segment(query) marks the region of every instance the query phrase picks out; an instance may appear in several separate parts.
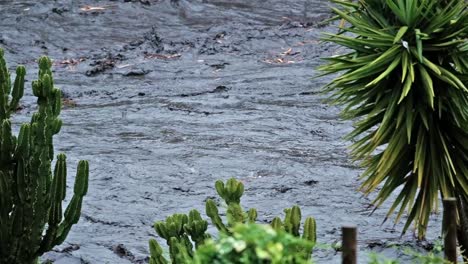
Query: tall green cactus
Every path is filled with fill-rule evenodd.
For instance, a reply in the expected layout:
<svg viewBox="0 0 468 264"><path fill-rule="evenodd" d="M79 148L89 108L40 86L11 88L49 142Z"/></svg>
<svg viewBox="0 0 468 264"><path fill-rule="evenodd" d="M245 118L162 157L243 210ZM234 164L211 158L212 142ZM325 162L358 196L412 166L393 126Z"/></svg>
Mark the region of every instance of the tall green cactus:
<svg viewBox="0 0 468 264"><path fill-rule="evenodd" d="M177 214L167 217L165 221L157 222L154 227L159 236L165 239L169 248L171 262L164 258L161 246L153 239L150 240L150 264L169 264L167 263L181 264L192 263L191 261L194 255L192 244L193 241L197 248L205 242L210 236L206 234L207 228L207 221L203 220L198 211L192 210L188 216L183 214ZM245 212L240 203L244 191L244 187L243 183L231 177L226 183L218 180L215 184L215 188L218 194L224 201L227 207L226 212L227 224L224 223L219 213L218 207L214 201L209 198L206 202L206 213L220 233L228 235L232 235L232 229L239 224L251 224L256 222L257 218L257 210L253 208ZM294 236L316 243L316 223L314 218L310 217L305 220L302 237L300 233L301 215L301 211L298 206L294 206L284 210L285 214L284 222L278 217L274 218L271 225L275 230L285 231ZM313 247L298 247L296 249L296 253L300 255L305 259L310 259Z"/></svg>
<svg viewBox="0 0 468 264"><path fill-rule="evenodd" d="M22 65L17 68L15 81L11 88L10 75L4 57L4 52L0 48L0 264L31 264L37 262L38 257L64 241L73 224L77 223L79 219L83 198L88 188L88 180L89 166L87 161L79 161L74 188L74 194L64 213L62 209L62 204L66 194L66 157L63 153L58 155L53 173L51 168L54 155L53 142L53 136L60 131L62 123L59 117L61 106L61 91L54 87L52 76L50 59L43 57L39 59L39 78L32 83L33 93L37 98L38 110L33 115L29 124L23 124L20 129L18 137L13 134L10 119L11 114L16 110L24 91L24 80L26 72Z"/></svg>

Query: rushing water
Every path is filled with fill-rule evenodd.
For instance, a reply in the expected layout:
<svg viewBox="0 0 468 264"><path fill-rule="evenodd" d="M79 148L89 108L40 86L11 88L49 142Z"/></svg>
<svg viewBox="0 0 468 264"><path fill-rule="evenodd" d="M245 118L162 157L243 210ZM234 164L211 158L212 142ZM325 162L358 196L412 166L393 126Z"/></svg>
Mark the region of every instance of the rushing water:
<svg viewBox="0 0 468 264"><path fill-rule="evenodd" d="M56 85L64 91L68 105L62 114L64 126L56 141L57 151L67 152L70 171L69 189L78 159L89 159L91 165L90 188L84 204L81 220L72 230L66 242L44 257L59 263L145 263L148 254L147 241L156 234L151 224L173 213L187 212L194 208L204 211L204 200L215 195L214 180L236 177L246 184L245 207L258 207L260 221L267 222L293 204L301 205L303 215L317 218L319 243L330 245L340 240L340 226L348 222L359 226L360 261L364 264L369 248L393 257L399 256L401 251L392 246L421 248L411 234L400 237L401 224L383 223L388 203L371 215L370 199L358 192L360 169L347 159L347 143L341 137L352 129L351 123L341 121L338 116L339 109L323 104L320 89L328 79L312 79L321 57L341 52L335 47L319 42L320 32L335 29L318 25L329 17L327 1L315 0L192 0L86 1L82 0L34 1L1 1L0 46L4 48L10 65L25 64L29 70L27 95L23 101L23 109L15 118L15 122L27 121L35 107L29 84L35 77L37 56L47 53L54 61ZM316 249L314 256L318 263L340 263L340 253L330 249ZM437 238L440 224L436 215L428 237Z"/></svg>

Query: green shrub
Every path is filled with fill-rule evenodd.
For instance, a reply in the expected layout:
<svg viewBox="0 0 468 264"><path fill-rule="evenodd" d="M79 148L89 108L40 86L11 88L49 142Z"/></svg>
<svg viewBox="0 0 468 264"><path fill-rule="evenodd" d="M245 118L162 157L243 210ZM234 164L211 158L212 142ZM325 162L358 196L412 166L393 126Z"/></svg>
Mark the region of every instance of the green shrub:
<svg viewBox="0 0 468 264"><path fill-rule="evenodd" d="M181 214L177 214L167 217L165 221L156 222L154 227L159 236L166 240L169 249L170 261L165 258L162 248L155 239L151 239L149 243L150 251L151 255L150 260L150 264L161 264L168 263L181 264L192 263L195 253L195 249L202 247L211 236L206 233L208 226L208 222L202 219L198 211L192 210L189 215ZM235 228L239 225L246 224L254 224L257 218L257 211L254 209L244 211L240 203L241 198L244 192L244 186L241 182L234 179L229 179L226 184L221 181L217 181L215 185L218 195L225 201L227 208L226 213L227 223L225 224L219 213L218 207L214 201L209 198L206 202L206 213L222 236L232 236ZM285 217L283 221L277 216L271 223L272 228L280 233L285 232L308 241L313 245L316 241L316 224L314 218L310 217L305 220L302 236L300 233L301 217L301 212L298 206L285 209ZM312 247L307 246L301 247L298 246L294 248L296 258L310 259L312 252ZM238 232L244 229L239 226ZM251 227L257 230L259 228Z"/></svg>
<svg viewBox="0 0 468 264"><path fill-rule="evenodd" d="M304 249L311 251L313 246L312 242L307 240L298 238L290 234L283 231L277 231L268 225L248 224L240 224L231 229L232 234L221 233L221 238L215 241L211 240L207 242L196 251L194 260L194 264L203 264L207 263L216 264L301 264L312 263L302 254L296 254Z"/></svg>
<svg viewBox="0 0 468 264"><path fill-rule="evenodd" d="M344 54L326 59L329 63L319 68L327 74L343 73L326 86L326 91L332 93L331 102L345 107L342 112L344 119L356 120L354 131L346 138L354 141L351 155L356 160L360 160L366 169L362 176L364 180L362 190L368 194L376 190L380 190L373 203L378 207L394 193L398 194L386 217L396 212L396 223L407 210L408 216L403 232L407 230L413 221L417 223L418 237L424 237L430 214L438 208L439 194L443 197L456 197L468 201L468 90L465 84L468 79L468 43L466 39L468 31L468 16L466 0L379 0L337 1L338 8L332 9L341 21L339 34L327 34L326 40L346 48Z"/></svg>
<svg viewBox="0 0 468 264"><path fill-rule="evenodd" d="M434 246L434 247L429 253L425 254L418 253L411 249L404 250L405 255L414 258L410 263L421 264L448 264L452 263L446 260L442 256L442 245L439 243ZM389 259L375 253L371 253L370 256L371 260L370 260L369 264L397 264L402 263L397 260Z"/></svg>
<svg viewBox="0 0 468 264"><path fill-rule="evenodd" d="M0 49L0 264L31 264L37 262L38 257L64 241L73 224L78 223L83 197L87 193L88 181L88 161L79 161L74 188L74 194L64 213L61 206L66 194L66 157L63 153L57 156L54 173L52 173L51 165L54 155L53 136L59 132L62 124L59 118L61 107L61 91L54 87L51 69L51 61L46 57L39 58L39 79L32 82L33 93L37 97L38 110L33 115L30 123L21 125L18 137L12 134L10 115L16 111L24 89L25 67L19 66L16 71L16 78L12 88L10 79L10 75L3 56L3 50Z"/></svg>

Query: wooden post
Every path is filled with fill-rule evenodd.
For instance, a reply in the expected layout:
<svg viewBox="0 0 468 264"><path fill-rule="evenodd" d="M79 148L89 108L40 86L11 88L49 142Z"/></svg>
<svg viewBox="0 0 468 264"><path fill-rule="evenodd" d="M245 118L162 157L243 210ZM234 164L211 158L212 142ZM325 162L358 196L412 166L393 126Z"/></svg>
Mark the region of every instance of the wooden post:
<svg viewBox="0 0 468 264"><path fill-rule="evenodd" d="M444 253L445 259L453 263L457 263L457 206L455 198L447 198L443 200L444 207L442 228L443 232L444 244Z"/></svg>
<svg viewBox="0 0 468 264"><path fill-rule="evenodd" d="M342 264L356 264L357 262L357 228L354 226L343 226L342 229Z"/></svg>

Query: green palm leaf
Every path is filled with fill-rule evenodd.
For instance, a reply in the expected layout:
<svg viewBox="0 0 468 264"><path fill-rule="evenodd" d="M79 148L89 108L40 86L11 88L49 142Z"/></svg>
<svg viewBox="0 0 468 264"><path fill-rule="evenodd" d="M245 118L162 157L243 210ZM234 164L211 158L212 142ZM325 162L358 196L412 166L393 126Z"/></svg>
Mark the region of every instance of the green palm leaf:
<svg viewBox="0 0 468 264"><path fill-rule="evenodd" d="M356 120L354 130L347 138L355 142L351 147L352 159L361 161L361 165L365 168L361 190L368 194L380 188L374 203L377 208L395 192L399 192L390 208L386 219L395 214L395 221L399 221L406 211L407 219L403 232L407 230L412 222L416 223L419 238L424 237L431 213L437 209L440 197L460 195L468 199L468 90L466 86L468 79L468 18L467 3L463 0L371 0L345 1L333 0L337 7L332 9L339 19L346 22L338 34L326 34L325 40L350 49L350 53L326 59L327 63L319 68L325 74L343 73L326 86L325 92L330 93L330 102L344 106L343 118Z"/></svg>

